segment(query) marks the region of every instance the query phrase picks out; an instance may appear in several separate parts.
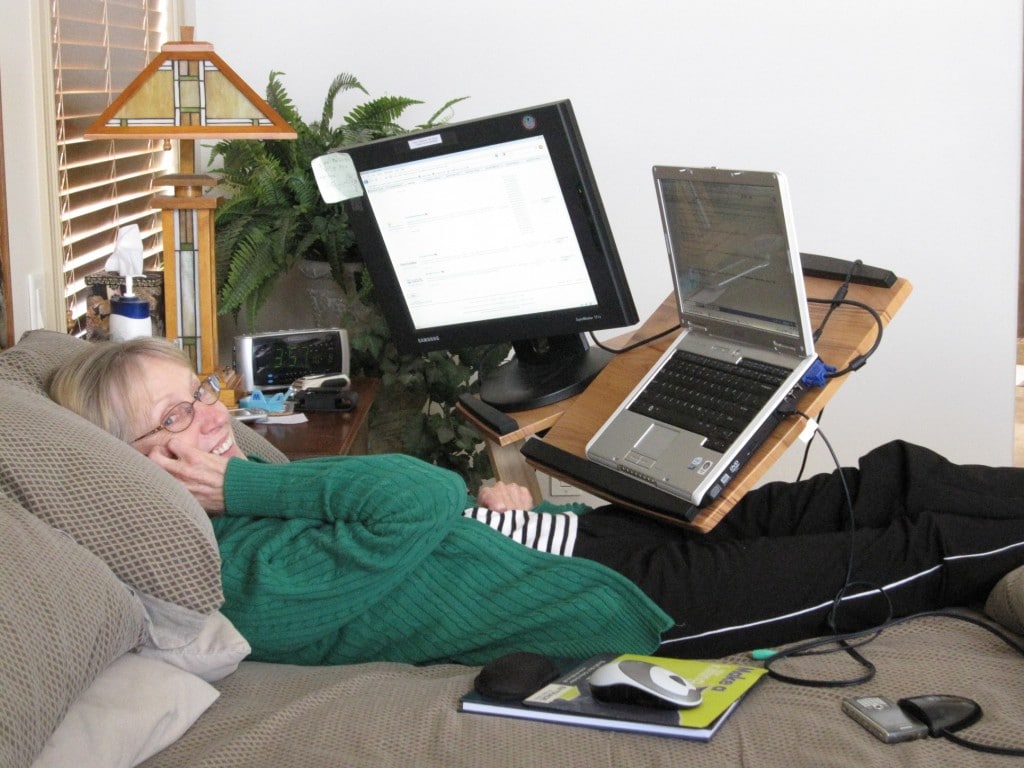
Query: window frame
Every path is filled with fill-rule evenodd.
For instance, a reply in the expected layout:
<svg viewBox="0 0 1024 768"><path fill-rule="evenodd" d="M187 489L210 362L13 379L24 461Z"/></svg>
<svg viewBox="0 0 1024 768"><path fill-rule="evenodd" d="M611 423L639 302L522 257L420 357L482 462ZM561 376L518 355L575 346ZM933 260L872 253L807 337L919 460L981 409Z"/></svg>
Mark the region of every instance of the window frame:
<svg viewBox="0 0 1024 768"><path fill-rule="evenodd" d="M8 348L14 344L14 325L11 286L10 248L9 244L4 146L2 104L2 99L0 99L0 349Z"/></svg>

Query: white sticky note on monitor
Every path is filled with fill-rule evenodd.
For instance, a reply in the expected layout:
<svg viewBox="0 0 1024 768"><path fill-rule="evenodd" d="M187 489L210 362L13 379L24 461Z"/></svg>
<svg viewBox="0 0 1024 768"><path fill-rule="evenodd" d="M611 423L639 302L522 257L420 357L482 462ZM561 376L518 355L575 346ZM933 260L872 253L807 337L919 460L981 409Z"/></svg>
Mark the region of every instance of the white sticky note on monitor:
<svg viewBox="0 0 1024 768"><path fill-rule="evenodd" d="M311 163L315 179L322 197L326 203L334 203L362 196L363 190L352 159L348 154L340 152L334 152L314 158Z"/></svg>

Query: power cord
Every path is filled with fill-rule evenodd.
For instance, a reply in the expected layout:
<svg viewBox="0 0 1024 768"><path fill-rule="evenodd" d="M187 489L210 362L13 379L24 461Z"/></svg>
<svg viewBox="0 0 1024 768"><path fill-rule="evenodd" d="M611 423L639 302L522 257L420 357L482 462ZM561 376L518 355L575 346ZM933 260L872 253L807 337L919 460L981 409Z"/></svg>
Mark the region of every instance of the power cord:
<svg viewBox="0 0 1024 768"><path fill-rule="evenodd" d="M874 585L853 580L854 558L854 541L856 533L854 504L852 495L844 470L836 452L817 421L801 411L794 411L794 414L806 420L809 426L801 436L809 448L810 440L819 436L829 452L835 465L845 498L848 515L849 543L845 578L842 585L834 597L828 617L828 623L833 632L829 638L795 647L784 653L784 657L829 653L844 651L866 670L864 674L848 680L818 680L792 677L772 669L771 665L781 654L770 656L764 665L771 676L785 683L816 687L841 687L858 685L872 679L875 673L875 666L856 650L858 646L871 641L878 633L871 629L866 640L864 633L843 634L839 632L842 602L853 588L867 588L867 592L876 591L885 598L887 606L887 617L892 617L892 606L883 590ZM822 646L835 643L838 647L827 650L817 650ZM853 640L861 640L854 645Z"/></svg>
<svg viewBox="0 0 1024 768"><path fill-rule="evenodd" d="M628 352L658 340L672 333L681 329L681 323L676 323L675 325L650 337L633 343L623 348L616 349L609 347L598 341L593 332L587 332L592 342L596 347L616 355Z"/></svg>
<svg viewBox="0 0 1024 768"><path fill-rule="evenodd" d="M801 643L779 651L755 651L753 655L764 660L764 667L770 677L786 684L823 688L845 688L867 683L875 677L878 668L858 650L878 638L886 629L924 617L946 617L971 623L991 633L1024 657L1024 646L1004 630L980 618L949 609L919 612L902 618L893 618L893 605L883 589L869 583L853 581L855 524L855 512L851 492L838 456L817 422L802 411L792 412L808 421L808 428L801 437L808 445L813 437L820 437L833 459L842 485L849 515L850 542L845 580L835 597L828 618L832 635ZM864 670L862 674L846 679L803 678L781 672L774 666L784 661L801 657L830 654L844 651ZM853 632L840 632L839 614L843 601L853 589L863 589L851 597L859 597L876 592L885 599L887 619L873 627ZM935 734L960 746L984 753L1008 756L1024 756L1024 749L1002 747L974 742L955 734L950 726Z"/></svg>
<svg viewBox="0 0 1024 768"><path fill-rule="evenodd" d="M948 618L972 624L989 632L1019 654L1024 656L1024 646L1003 629L978 617L950 609L942 609L921 612L897 619L891 619L871 629L813 640L776 652L764 661L764 666L770 676L785 683L809 687L846 687L861 684L872 679L876 671L874 665L855 649L872 641L884 631L902 624L928 617ZM799 678L784 674L771 667L775 664L797 657L833 653L844 649L868 670L865 674L857 678L845 680L828 680ZM951 729L947 728L934 735L943 737L960 746L984 753L1008 756L1024 756L1024 749L997 746L975 742L953 733ZM842 644L836 648L826 648L835 643Z"/></svg>
<svg viewBox="0 0 1024 768"><path fill-rule="evenodd" d="M827 378L834 378L845 375L860 369L880 346L884 329L884 325L877 311L865 303L847 298L847 296L852 279L863 264L861 260L856 260L851 263L844 279L838 287L832 298L828 299L808 298L809 303L827 304L829 307L821 322L813 332L812 337L815 342L819 340L827 324L836 310L843 304L861 309L869 313L875 321L877 330L875 338L872 345L867 352L853 358L848 366L841 370L828 372Z"/></svg>
<svg viewBox="0 0 1024 768"><path fill-rule="evenodd" d="M862 263L861 259L851 262L844 278L834 294L833 298L827 301L830 305L820 325L813 333L813 340L817 342L833 313L847 296L852 279L857 270Z"/></svg>
<svg viewBox="0 0 1024 768"><path fill-rule="evenodd" d="M803 475L806 469L812 444L818 433L818 429L815 429L814 434L805 443L800 465L797 472L795 482L799 482L803 479ZM817 417L817 421L819 428L825 412L824 407L819 413Z"/></svg>
<svg viewBox="0 0 1024 768"><path fill-rule="evenodd" d="M858 370L862 368L879 347L881 343L884 330L884 325L878 312L871 306L859 301L845 298L838 299L834 297L830 299L807 298L809 303L830 304L830 309L819 328L819 331L823 329L834 308L840 305L848 305L862 310L870 314L876 325L876 333L870 348L864 353L853 358L847 367L827 374L827 378L836 378Z"/></svg>

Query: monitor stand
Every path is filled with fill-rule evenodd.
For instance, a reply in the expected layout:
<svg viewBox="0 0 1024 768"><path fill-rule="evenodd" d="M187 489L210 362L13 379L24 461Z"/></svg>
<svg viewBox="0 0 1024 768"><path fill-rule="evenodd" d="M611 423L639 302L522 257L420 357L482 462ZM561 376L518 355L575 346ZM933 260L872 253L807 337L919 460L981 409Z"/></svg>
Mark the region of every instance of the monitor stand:
<svg viewBox="0 0 1024 768"><path fill-rule="evenodd" d="M528 410L561 401L581 392L614 356L611 352L590 345L582 333L517 341L513 342L514 356L484 377L481 382L480 399L504 412Z"/></svg>

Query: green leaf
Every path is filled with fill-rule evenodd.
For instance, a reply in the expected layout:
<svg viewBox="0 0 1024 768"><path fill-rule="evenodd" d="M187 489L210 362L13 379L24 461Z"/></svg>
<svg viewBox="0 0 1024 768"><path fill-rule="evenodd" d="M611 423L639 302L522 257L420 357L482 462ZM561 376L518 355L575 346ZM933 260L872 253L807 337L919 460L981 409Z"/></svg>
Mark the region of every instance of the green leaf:
<svg viewBox="0 0 1024 768"><path fill-rule="evenodd" d="M448 101L441 107L424 123L417 126L420 130L434 127L437 125L449 122L454 113L453 106L467 99L470 97L458 97Z"/></svg>
<svg viewBox="0 0 1024 768"><path fill-rule="evenodd" d="M330 262L333 275L346 291L345 265L359 264L359 253L343 206L323 203L310 166L314 158L347 145L407 132L400 122L407 108L423 102L403 96L375 97L356 105L335 124L338 97L352 91L369 98L369 92L353 74L341 73L330 82L318 120L304 121L285 87L284 72L270 71L266 92L267 101L297 132L296 140L221 140L210 147L209 169L218 177L217 190L224 196L215 214L217 275L221 314L237 315L250 328L280 275L306 257ZM401 354L396 349L371 279L364 267L356 273L353 299L343 324L351 327L352 374L381 378L380 403L397 394L420 393L432 412L412 414L404 425L402 440L406 452L461 474L472 490L492 472L479 434L454 411L460 392L478 390L478 372L498 365L508 353L508 345L415 355ZM448 100L417 128L431 128L446 122L454 115L453 107L467 97Z"/></svg>
<svg viewBox="0 0 1024 768"><path fill-rule="evenodd" d="M405 132L397 123L403 112L410 106L423 103L418 100L403 97L389 96L382 96L356 107L345 117L345 123L350 126L366 129L376 138Z"/></svg>
<svg viewBox="0 0 1024 768"><path fill-rule="evenodd" d="M365 94L369 95L363 85L352 75L343 73L336 76L328 88L327 95L324 102L320 124L322 128L330 129L329 128L333 120L335 100L338 94L344 91L355 88Z"/></svg>

